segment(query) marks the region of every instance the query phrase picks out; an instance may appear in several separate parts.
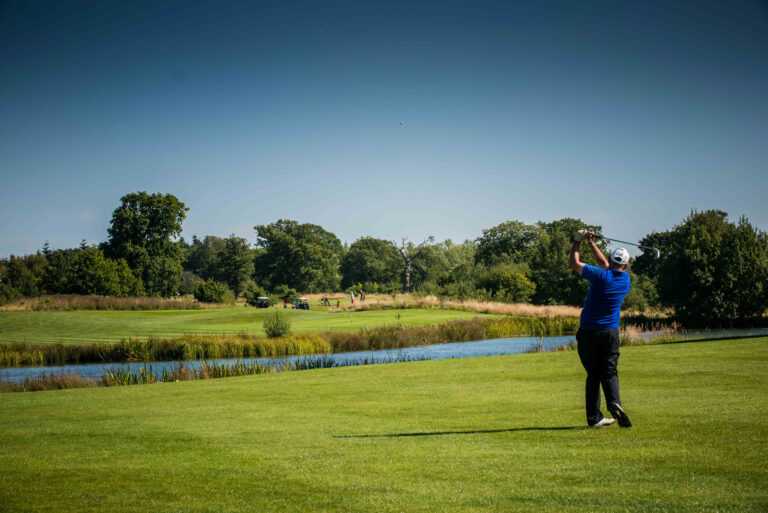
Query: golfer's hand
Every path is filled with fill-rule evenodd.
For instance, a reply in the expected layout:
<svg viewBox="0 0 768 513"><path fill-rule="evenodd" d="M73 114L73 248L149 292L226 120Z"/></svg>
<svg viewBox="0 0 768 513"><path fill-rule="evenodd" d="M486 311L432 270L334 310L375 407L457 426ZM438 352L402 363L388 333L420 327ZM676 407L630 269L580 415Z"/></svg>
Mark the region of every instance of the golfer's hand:
<svg viewBox="0 0 768 513"><path fill-rule="evenodd" d="M590 231L586 231L584 234L584 239L588 242L593 244L596 236L595 232Z"/></svg>

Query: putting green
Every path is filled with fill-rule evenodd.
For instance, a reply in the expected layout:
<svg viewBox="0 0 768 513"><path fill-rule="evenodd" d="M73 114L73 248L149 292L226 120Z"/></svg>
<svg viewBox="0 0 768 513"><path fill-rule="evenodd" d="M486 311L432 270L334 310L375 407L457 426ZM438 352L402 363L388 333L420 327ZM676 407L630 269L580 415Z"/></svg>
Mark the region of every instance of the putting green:
<svg viewBox="0 0 768 513"><path fill-rule="evenodd" d="M8 511L94 511L237 512L241 511L512 512L762 512L768 510L768 400L768 338L623 348L620 364L623 401L635 427L584 429L583 392L584 374L575 351L353 367L191 382L0 395L1 509Z"/></svg>

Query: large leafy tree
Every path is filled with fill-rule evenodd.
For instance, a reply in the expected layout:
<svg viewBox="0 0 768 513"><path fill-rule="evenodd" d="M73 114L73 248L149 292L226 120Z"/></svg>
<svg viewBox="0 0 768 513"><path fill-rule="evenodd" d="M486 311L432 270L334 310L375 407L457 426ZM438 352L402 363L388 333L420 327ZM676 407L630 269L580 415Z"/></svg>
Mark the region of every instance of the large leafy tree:
<svg viewBox="0 0 768 513"><path fill-rule="evenodd" d="M84 242L79 249L52 250L46 245L41 253L19 257L11 257L9 261L0 260L0 282L15 290L14 296L35 296L43 293L54 294L58 293L73 294L93 294L117 296L135 296L144 294L144 289L140 279L134 276L124 259L115 260L105 257L101 249L97 247L90 247Z"/></svg>
<svg viewBox="0 0 768 513"><path fill-rule="evenodd" d="M482 268L477 271L476 285L486 291L495 301L513 303L528 302L535 292L536 286L529 278L530 270L526 264L500 263L488 268Z"/></svg>
<svg viewBox="0 0 768 513"><path fill-rule="evenodd" d="M109 237L104 249L108 256L115 259L124 258L136 276L142 280L148 294L167 297L177 293L182 272L183 249L174 239L181 234L182 223L186 216L187 207L173 195L140 191L123 196L119 207L113 212L110 226L108 230Z"/></svg>
<svg viewBox="0 0 768 513"><path fill-rule="evenodd" d="M655 254L650 251L645 251L632 260L631 269L636 275L648 278L656 285L658 283L658 279L661 260L655 258ZM647 235L639 241L640 245L656 248L660 250L660 255L666 257L672 248L673 239L671 231L664 232L654 232Z"/></svg>
<svg viewBox="0 0 768 513"><path fill-rule="evenodd" d="M268 225L258 225L254 227L258 235L257 245L265 250L255 258L255 274L258 280L272 288L283 285L305 292L314 292L334 290L338 289L340 282L339 267L343 249L341 242L335 235L314 224L281 219Z"/></svg>
<svg viewBox="0 0 768 513"><path fill-rule="evenodd" d="M371 237L362 237L350 245L341 260L342 288L347 288L359 283L374 282L380 284L386 284L399 279L402 271L401 257L393 242Z"/></svg>
<svg viewBox="0 0 768 513"><path fill-rule="evenodd" d="M483 230L483 235L477 239L477 246L475 254L476 262L482 264L490 266L500 262L511 263L524 263L530 259L533 246L538 242L541 234L541 225L530 225L517 221L507 221L489 229Z"/></svg>
<svg viewBox="0 0 768 513"><path fill-rule="evenodd" d="M477 284L493 293L503 280L509 283L504 287L511 291L506 295L512 300L525 300L529 297L536 304L565 304L582 305L590 284L568 269L568 258L572 235L577 231L584 228L600 233L600 226L589 226L579 219L565 218L547 223L540 222L535 225L530 225L517 221L508 221L483 231L483 235L477 239L477 250L475 256L477 264ZM591 252L586 248L581 252L584 262L595 264ZM598 240L598 245L604 250L606 245ZM504 280L496 279L503 276Z"/></svg>
<svg viewBox="0 0 768 513"><path fill-rule="evenodd" d="M473 279L476 244L468 240L461 244L455 244L451 239L428 246L425 251L424 259L416 264L416 283L431 282L441 287L452 283L471 282Z"/></svg>
<svg viewBox="0 0 768 513"><path fill-rule="evenodd" d="M202 240L193 235L192 243L186 250L185 259L183 265L185 271L191 272L205 280L210 279L221 281L219 274L219 259L225 248L225 241L222 237L207 235Z"/></svg>
<svg viewBox="0 0 768 513"><path fill-rule="evenodd" d="M571 270L568 265L568 259L572 235L580 229L588 229L600 235L601 227L587 225L579 219L565 218L547 223L538 222L539 235L531 248L531 256L529 262L531 273L531 277L536 286L532 301L537 304L559 304L582 305L590 284ZM590 250L585 245L581 252L582 262L596 265ZM606 247L602 241L597 241L598 246L604 251Z"/></svg>
<svg viewBox="0 0 768 513"><path fill-rule="evenodd" d="M253 256L248 241L244 238L236 237L233 233L229 237L224 240L224 247L218 259L221 281L227 284L237 297L242 293L254 270Z"/></svg>
<svg viewBox="0 0 768 513"><path fill-rule="evenodd" d="M673 307L680 318L689 323L710 324L714 321L726 322L731 319L742 319L760 316L764 313L768 302L768 239L765 233L752 226L746 218L741 218L738 223L729 222L725 212L717 210L708 210L701 212L693 211L684 221L665 234L663 238L668 244L662 251L657 271L657 286L663 302Z"/></svg>
<svg viewBox="0 0 768 513"><path fill-rule="evenodd" d="M475 265L474 261L476 245L471 241L466 241L462 244L456 244L448 239L442 242L426 244L421 247L422 251L418 258L413 259L410 285L413 290L422 290L439 292L446 285L462 283L466 286L472 286ZM433 242L429 238L426 242ZM411 249L417 249L414 245Z"/></svg>
<svg viewBox="0 0 768 513"><path fill-rule="evenodd" d="M45 257L39 254L37 255L26 255L21 257L11 256L9 260L0 262L0 283L4 283L6 287L15 289L18 295L28 297L38 295L41 291L41 287L42 275L47 264Z"/></svg>
<svg viewBox="0 0 768 513"><path fill-rule="evenodd" d="M115 260L105 257L101 249L96 246L75 250L64 274L60 292L75 294L94 294L123 297L144 295L144 289L141 280L134 275L124 259Z"/></svg>
<svg viewBox="0 0 768 513"><path fill-rule="evenodd" d="M46 245L43 250L47 260L47 266L45 274L43 276L43 290L47 293L67 293L69 285L70 270L75 264L76 256L82 249L62 249L52 250Z"/></svg>
<svg viewBox="0 0 768 513"><path fill-rule="evenodd" d="M254 252L246 239L231 234L227 239L215 236L205 236L202 240L193 235L192 243L186 250L186 257L183 265L185 270L204 280L212 280L226 284L234 292L236 297L243 292L247 281L251 279L254 268Z"/></svg>

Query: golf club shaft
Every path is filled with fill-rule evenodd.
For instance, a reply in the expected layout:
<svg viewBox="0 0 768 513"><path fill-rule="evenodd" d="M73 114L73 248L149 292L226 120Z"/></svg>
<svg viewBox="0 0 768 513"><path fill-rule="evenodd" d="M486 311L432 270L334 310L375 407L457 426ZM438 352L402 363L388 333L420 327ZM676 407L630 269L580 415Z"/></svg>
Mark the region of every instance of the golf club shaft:
<svg viewBox="0 0 768 513"><path fill-rule="evenodd" d="M607 237L603 236L597 236L597 238L599 238L603 240L621 243L625 244L629 244L637 247L641 249L645 249L652 250L656 251L658 249L652 247L640 245L635 243L620 240Z"/></svg>

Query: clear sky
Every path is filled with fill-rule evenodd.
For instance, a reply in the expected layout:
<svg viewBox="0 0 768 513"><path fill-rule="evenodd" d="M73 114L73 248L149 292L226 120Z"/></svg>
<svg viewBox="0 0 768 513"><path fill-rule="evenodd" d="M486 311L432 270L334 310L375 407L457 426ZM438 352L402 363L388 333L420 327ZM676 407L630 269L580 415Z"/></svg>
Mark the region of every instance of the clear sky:
<svg viewBox="0 0 768 513"><path fill-rule="evenodd" d="M725 209L733 220L744 214L759 228L768 229L768 9L766 1L618 2L613 1L265 2L242 1L106 2L0 1L0 256L35 252L47 239L53 248L76 247L82 238L93 244L105 240L110 217L123 194L142 190L174 194L190 208L183 236L236 234L255 242L253 226L287 218L318 224L350 243L362 236L463 241L505 220L532 222L576 216L618 238L632 240L676 225L693 209Z"/></svg>

